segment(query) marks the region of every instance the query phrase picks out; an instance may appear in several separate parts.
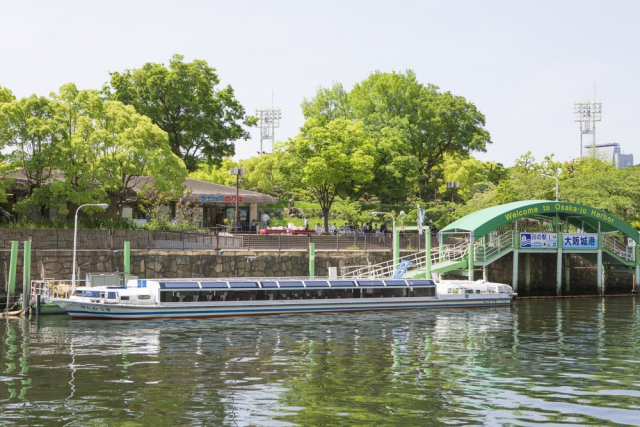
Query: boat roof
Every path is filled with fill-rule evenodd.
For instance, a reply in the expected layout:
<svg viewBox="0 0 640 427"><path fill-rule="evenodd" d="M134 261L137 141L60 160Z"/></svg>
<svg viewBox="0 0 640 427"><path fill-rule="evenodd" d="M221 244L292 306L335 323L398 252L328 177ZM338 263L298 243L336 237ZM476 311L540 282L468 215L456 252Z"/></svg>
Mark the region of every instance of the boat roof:
<svg viewBox="0 0 640 427"><path fill-rule="evenodd" d="M229 289L241 290L260 289L269 289L340 288L405 287L435 286L435 281L428 279L380 279L364 278L344 279L322 278L243 278L221 279L203 278L205 279L192 278L188 279L138 279L135 287L144 288L150 283L157 283L161 290L182 290L187 291L206 290L211 291Z"/></svg>

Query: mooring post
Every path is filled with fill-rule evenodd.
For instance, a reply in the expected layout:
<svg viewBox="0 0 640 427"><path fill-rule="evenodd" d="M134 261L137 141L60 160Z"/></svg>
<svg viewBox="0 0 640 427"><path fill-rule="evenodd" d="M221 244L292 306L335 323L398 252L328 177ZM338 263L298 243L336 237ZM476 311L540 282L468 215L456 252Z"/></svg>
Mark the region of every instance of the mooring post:
<svg viewBox="0 0 640 427"><path fill-rule="evenodd" d="M313 278L314 276L315 278L315 243L309 243L309 277Z"/></svg>
<svg viewBox="0 0 640 427"><path fill-rule="evenodd" d="M10 262L8 283L8 287L6 305L6 310L8 310L11 298L11 295L15 295L16 272L17 268L18 241L12 241L11 244Z"/></svg>
<svg viewBox="0 0 640 427"><path fill-rule="evenodd" d="M24 298L22 304L23 308L27 308L31 300L31 276L30 272L31 262L31 241L24 241L23 262L23 288Z"/></svg>
<svg viewBox="0 0 640 427"><path fill-rule="evenodd" d="M124 245L124 283L126 287L130 274L130 242L125 240Z"/></svg>

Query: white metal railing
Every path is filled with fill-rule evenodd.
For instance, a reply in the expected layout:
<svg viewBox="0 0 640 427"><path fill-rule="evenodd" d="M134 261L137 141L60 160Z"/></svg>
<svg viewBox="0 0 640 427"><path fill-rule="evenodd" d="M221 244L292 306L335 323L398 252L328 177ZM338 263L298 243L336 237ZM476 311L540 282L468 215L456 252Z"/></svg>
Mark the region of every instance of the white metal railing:
<svg viewBox="0 0 640 427"><path fill-rule="evenodd" d="M633 246L629 246L620 241L618 238L612 235L603 233L602 235L603 239L603 247L623 259L627 261L635 261L635 252Z"/></svg>
<svg viewBox="0 0 640 427"><path fill-rule="evenodd" d="M382 263L369 266L344 267L342 277L363 277L370 278L391 277L396 269L393 260L389 260ZM454 245L445 245L441 247L432 248L431 255L431 265L434 266L439 263L462 260L468 252L468 240L463 240ZM400 258L399 262L406 260L411 261L411 269L424 267L426 264L426 255L423 253L416 253L411 255Z"/></svg>
<svg viewBox="0 0 640 427"><path fill-rule="evenodd" d="M514 247L514 231L510 230L500 234L490 234L489 240L484 246L480 240L474 244L474 261L486 261L506 249Z"/></svg>

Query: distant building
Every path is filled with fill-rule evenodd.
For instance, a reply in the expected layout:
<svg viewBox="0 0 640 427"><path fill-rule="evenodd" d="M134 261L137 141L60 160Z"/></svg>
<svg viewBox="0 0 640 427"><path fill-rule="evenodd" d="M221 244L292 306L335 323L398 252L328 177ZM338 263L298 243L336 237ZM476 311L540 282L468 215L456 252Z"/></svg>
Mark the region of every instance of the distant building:
<svg viewBox="0 0 640 427"><path fill-rule="evenodd" d="M249 230L259 222L259 207L278 202L272 196L242 189L238 189L195 179L187 178L185 182L185 188L190 193L183 198L193 203L197 226L210 228L232 223L235 215L236 190L239 197L238 202L239 227L243 230ZM136 177L122 206L118 209L115 197L110 197L107 215L133 221L140 226L144 224L149 220L139 205L139 193L145 186L152 184L152 179L148 177ZM8 190L6 203L0 203L0 221L18 221L23 217L30 218L34 217L35 212L13 214L13 205L24 199L28 193L29 182L23 170L18 170L8 175L15 180ZM69 211L67 215L63 215L53 208L45 209L43 217L52 220L73 220L77 206L64 200L60 200L60 204L65 206ZM169 200L163 208L163 212L171 219L176 217L178 207L177 203L178 199ZM55 173L51 181L65 179L60 173Z"/></svg>
<svg viewBox="0 0 640 427"><path fill-rule="evenodd" d="M607 143L609 144L585 145L583 146L582 157L596 157L604 161L610 162L618 168L633 166L633 154L623 154L619 143Z"/></svg>

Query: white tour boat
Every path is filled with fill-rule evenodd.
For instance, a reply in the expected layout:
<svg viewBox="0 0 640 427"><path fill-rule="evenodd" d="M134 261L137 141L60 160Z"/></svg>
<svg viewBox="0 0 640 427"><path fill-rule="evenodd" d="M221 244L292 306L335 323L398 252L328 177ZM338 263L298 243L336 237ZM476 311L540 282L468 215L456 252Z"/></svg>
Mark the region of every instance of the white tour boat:
<svg viewBox="0 0 640 427"><path fill-rule="evenodd" d="M516 295L509 285L479 281L435 281L430 279L314 278L237 278L231 279L214 278L188 279L133 279L128 281L125 287L107 286L77 287L68 298L53 298L52 302L56 303L74 318L129 319L174 318L198 318L292 314L435 308L464 308L508 305Z"/></svg>

